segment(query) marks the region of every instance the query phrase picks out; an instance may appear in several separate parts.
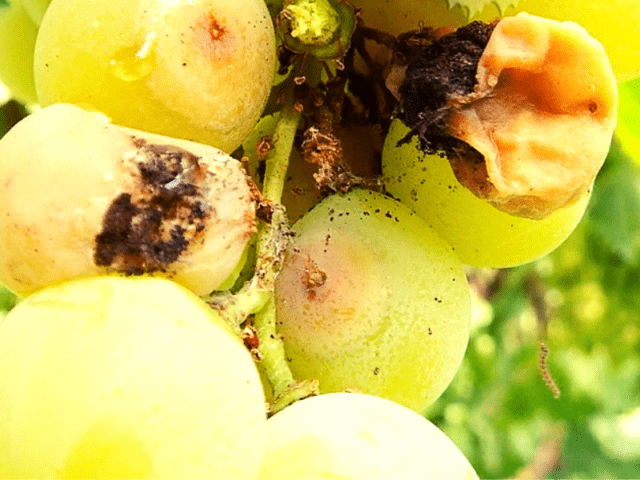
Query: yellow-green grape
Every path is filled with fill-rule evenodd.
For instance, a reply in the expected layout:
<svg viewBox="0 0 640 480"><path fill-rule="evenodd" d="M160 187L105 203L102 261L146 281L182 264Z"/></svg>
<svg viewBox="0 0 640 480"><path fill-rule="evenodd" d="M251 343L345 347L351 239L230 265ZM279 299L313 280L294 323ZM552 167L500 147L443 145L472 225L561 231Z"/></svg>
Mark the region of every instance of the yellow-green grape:
<svg viewBox="0 0 640 480"><path fill-rule="evenodd" d="M329 479L355 479L359 478L376 479L478 479L477 475L467 459L452 441L440 430L419 414L388 400L368 395L351 393L334 393L305 399L286 408L267 421L267 445L264 460L259 478L266 479L324 478Z"/></svg>
<svg viewBox="0 0 640 480"><path fill-rule="evenodd" d="M170 2L159 0L53 0L41 25L36 46L34 67L38 98L43 105L61 102L88 104L111 117L114 123L150 132L212 145L229 153L237 148L258 119L269 95L274 72L275 42L271 19L263 0L179 0Z"/></svg>
<svg viewBox="0 0 640 480"><path fill-rule="evenodd" d="M199 295L207 294L222 284L235 269L255 228L254 200L246 176L240 163L217 148L114 126L104 116L67 104L57 104L45 108L22 120L0 140L0 177L4 180L0 193L0 282L18 294L28 294L45 286L70 279L114 272L168 276Z"/></svg>
<svg viewBox="0 0 640 480"><path fill-rule="evenodd" d="M150 278L99 277L60 284L43 290L19 303L0 324L0 478L250 478L256 476L261 464L266 423L262 386L252 358L222 318L196 296L169 280Z"/></svg>
<svg viewBox="0 0 640 480"><path fill-rule="evenodd" d="M42 21L44 15L48 7L52 0L20 0L35 24L40 25Z"/></svg>
<svg viewBox="0 0 640 480"><path fill-rule="evenodd" d="M612 0L605 2L598 0L520 0L515 7L508 7L503 14L510 16L520 12L526 12L530 14L561 21L572 21L578 23L588 31L590 35L602 43L609 58L618 81L629 80L640 76L640 22L640 3L636 0ZM487 7L479 14L470 19L489 22L500 15L494 2L488 2Z"/></svg>
<svg viewBox="0 0 640 480"><path fill-rule="evenodd" d="M33 65L34 51L38 29L29 16L25 8L16 2L8 7L0 9L0 81L6 85L16 99L24 103L33 103L37 101L34 79Z"/></svg>
<svg viewBox="0 0 640 480"><path fill-rule="evenodd" d="M419 148L415 136L410 142L397 147L398 141L405 137L409 130L401 121L395 120L392 124L386 139L382 157L386 188L391 194L416 212L451 244L462 262L473 266L498 268L514 266L530 262L547 254L563 242L573 230L582 217L590 196L589 192L571 206L557 210L539 221L514 216L499 210L474 195L457 180L447 159L436 155L425 155Z"/></svg>
<svg viewBox="0 0 640 480"><path fill-rule="evenodd" d="M436 28L453 26L457 27L466 23L466 10L459 6L449 9L447 0L354 0L353 4L363 10L360 15L366 26L384 31L396 35L424 27Z"/></svg>
<svg viewBox="0 0 640 480"><path fill-rule="evenodd" d="M393 400L420 413L446 389L459 367L467 345L470 326L470 294L462 266L450 247L430 227L403 205L379 193L363 190L355 190L347 194L335 194L322 201L294 225L294 245L277 280L275 292L278 330L282 336L292 372L299 379L311 378L320 380L320 390L325 393L354 389Z"/></svg>

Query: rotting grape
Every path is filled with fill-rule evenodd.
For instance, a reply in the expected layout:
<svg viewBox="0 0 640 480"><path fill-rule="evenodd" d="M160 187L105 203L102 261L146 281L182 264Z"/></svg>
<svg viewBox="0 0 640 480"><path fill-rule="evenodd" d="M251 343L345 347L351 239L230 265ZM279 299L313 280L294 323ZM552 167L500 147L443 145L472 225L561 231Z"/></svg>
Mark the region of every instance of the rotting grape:
<svg viewBox="0 0 640 480"><path fill-rule="evenodd" d="M34 51L38 29L29 16L24 6L16 2L5 8L0 7L0 59L0 79L9 89L14 97L24 103L33 103L37 101L34 79L33 66Z"/></svg>
<svg viewBox="0 0 640 480"><path fill-rule="evenodd" d="M335 194L323 200L293 226L294 244L277 279L275 289L278 332L282 335L291 370L297 379L313 378L319 380L322 393L353 389L391 399L420 413L443 392L457 371L467 346L470 326L470 293L461 264L449 245L407 207L379 193L365 190L354 190L347 194Z"/></svg>
<svg viewBox="0 0 640 480"><path fill-rule="evenodd" d="M477 474L462 453L446 435L426 419L415 412L388 400L368 395L351 393L333 393L305 399L289 407L267 420L267 447L259 478L266 479L318 478L421 479L478 479Z"/></svg>
<svg viewBox="0 0 640 480"><path fill-rule="evenodd" d="M535 260L557 247L571 232L583 214L594 178L607 155L616 121L617 89L610 66L601 46L576 24L542 19L522 13L491 25L472 24L444 37L418 52L408 60L404 81L399 89L403 109L400 116L409 129L396 120L391 126L383 152L383 171L387 190L418 213L453 246L463 263L476 266L509 267ZM468 62L460 62L459 56L467 58Z"/></svg>
<svg viewBox="0 0 640 480"><path fill-rule="evenodd" d="M636 0L611 0L604 2L597 0L519 0L514 7L510 6L503 13L508 16L523 12L559 21L570 21L578 23L603 45L618 81L626 81L640 76L640 43L638 39L640 35L640 3ZM487 1L487 7L480 13L470 19L490 22L500 15L494 2Z"/></svg>
<svg viewBox="0 0 640 480"><path fill-rule="evenodd" d="M0 193L0 282L18 294L28 294L47 285L70 279L114 272L168 276L201 296L207 294L224 282L236 267L255 228L255 205L248 179L240 163L214 147L123 128L110 124L105 117L67 104L55 104L26 117L0 140L0 175L5 183Z"/></svg>
<svg viewBox="0 0 640 480"><path fill-rule="evenodd" d="M22 301L0 322L0 478L255 478L260 467L265 438L266 420L261 382L251 356L217 312L187 290L168 280L152 278L97 277L60 284L43 290Z"/></svg>
<svg viewBox="0 0 640 480"><path fill-rule="evenodd" d="M572 205L558 210L541 220L535 220L514 216L499 210L476 196L457 180L447 159L437 154L426 154L422 152L415 137L408 143L398 146L398 142L409 134L409 129L399 120L394 120L387 135L383 156L383 169L386 174L385 183L387 190L417 213L445 239L453 246L457 255L464 264L480 267L504 268L524 264L542 257L554 249L566 239L580 221L590 198L589 192Z"/></svg>
<svg viewBox="0 0 640 480"><path fill-rule="evenodd" d="M507 213L532 219L541 219L558 209L575 203L590 187L608 152L616 122L618 97L615 79L603 47L576 23L554 21L522 13L502 20L495 25L471 24L420 49L409 58L403 83L400 88L402 111L400 117L420 140L420 145L426 153L445 152L458 180L476 195ZM391 175L397 172L391 168L384 173Z"/></svg>
<svg viewBox="0 0 640 480"><path fill-rule="evenodd" d="M515 7L510 6L501 14L497 5L491 0L485 0L485 9L468 19L463 7L458 6L448 10L447 0L355 0L354 4L363 10L361 16L366 26L374 28L396 35L420 28L422 26L434 28L459 27L476 20L491 22L499 18L523 12L559 21L574 21L583 27L604 46L618 81L629 80L640 76L640 45L637 39L640 35L640 3L635 0L612 0L605 3L598 0L518 0Z"/></svg>
<svg viewBox="0 0 640 480"><path fill-rule="evenodd" d="M53 0L41 25L36 45L34 68L38 99L42 105L63 102L89 105L107 115L117 124L150 132L212 145L228 153L236 149L258 119L265 105L273 79L275 66L275 35L267 9L262 0L198 0L194 1L126 0L107 2L100 0Z"/></svg>

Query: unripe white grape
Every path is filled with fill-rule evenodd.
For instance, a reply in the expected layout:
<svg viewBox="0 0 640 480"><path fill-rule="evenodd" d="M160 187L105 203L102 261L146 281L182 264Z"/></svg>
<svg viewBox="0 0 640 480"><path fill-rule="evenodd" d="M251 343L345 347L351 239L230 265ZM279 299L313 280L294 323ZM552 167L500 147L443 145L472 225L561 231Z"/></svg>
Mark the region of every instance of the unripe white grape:
<svg viewBox="0 0 640 480"><path fill-rule="evenodd" d="M121 0L106 2L102 0L53 0L41 25L36 46L34 68L39 102L44 105L61 102L88 104L111 117L114 123L150 132L212 145L230 153L238 147L262 112L271 88L275 62L275 38L271 19L263 0Z"/></svg>
<svg viewBox="0 0 640 480"><path fill-rule="evenodd" d="M5 8L0 7L0 79L8 88L16 99L24 103L37 102L34 79L33 66L33 57L38 29L29 16L24 6L19 3L15 3Z"/></svg>
<svg viewBox="0 0 640 480"><path fill-rule="evenodd" d="M469 289L460 262L450 247L430 227L403 205L379 193L363 190L354 190L347 194L332 195L317 205L294 225L294 243L276 283L277 321L292 371L296 377L319 379L321 392L336 392L351 388L390 399L420 412L435 400L449 384L459 367L467 345L470 326L470 300Z"/></svg>
<svg viewBox="0 0 640 480"><path fill-rule="evenodd" d="M19 0L23 5L31 18L36 25L40 25L42 21L44 15L48 7L52 0Z"/></svg>
<svg viewBox="0 0 640 480"><path fill-rule="evenodd" d="M21 121L0 142L0 177L4 182L0 194L0 283L17 293L27 294L45 286L70 279L114 272L168 276L201 296L220 286L235 268L255 228L254 205L250 187L240 163L213 147L122 128L109 123L105 117L67 104L57 104L38 111Z"/></svg>
<svg viewBox="0 0 640 480"><path fill-rule="evenodd" d="M267 448L260 475L264 479L322 478L362 479L478 479L477 474L462 453L450 439L436 427L419 414L388 400L368 395L347 393L334 393L305 399L281 411L267 421Z"/></svg>
<svg viewBox="0 0 640 480"><path fill-rule="evenodd" d="M385 174L385 185L389 192L417 213L445 239L451 244L462 262L472 266L498 268L515 266L530 262L547 254L563 242L574 229L582 217L591 194L586 194L574 204L558 210L541 220L533 220L508 214L495 208L485 201L477 197L457 180L447 159L436 154L427 156L420 150L416 137L410 142L400 146L396 145L410 130L398 120L394 120L388 134L383 152L383 170Z"/></svg>
<svg viewBox="0 0 640 480"><path fill-rule="evenodd" d="M152 278L105 277L74 281L47 288L20 302L0 324L0 478L251 478L258 474L264 448L266 418L261 383L251 356L222 318L197 297L171 281Z"/></svg>

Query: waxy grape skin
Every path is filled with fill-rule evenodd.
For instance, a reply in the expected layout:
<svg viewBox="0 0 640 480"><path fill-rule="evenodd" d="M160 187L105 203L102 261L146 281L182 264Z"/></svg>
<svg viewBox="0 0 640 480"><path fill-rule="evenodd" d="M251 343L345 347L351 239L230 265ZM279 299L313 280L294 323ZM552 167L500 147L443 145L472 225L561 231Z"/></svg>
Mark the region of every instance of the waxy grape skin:
<svg viewBox="0 0 640 480"><path fill-rule="evenodd" d="M436 154L426 155L420 150L416 137L410 142L400 146L396 145L410 130L398 120L392 122L383 153L383 169L387 189L395 197L410 207L452 245L461 261L465 264L478 267L507 268L531 262L544 256L559 246L576 227L583 215L590 197L589 191L573 205L560 209L540 221L514 216L496 209L487 202L477 197L457 180L447 159Z"/></svg>
<svg viewBox="0 0 640 480"><path fill-rule="evenodd" d="M149 132L212 145L230 154L238 147L260 116L270 91L275 69L275 34L266 6L262 0L182 0L167 2L156 0L122 0L107 2L100 0L53 0L40 27L35 49L34 68L38 99L43 106L63 102L89 105L109 116L116 124Z"/></svg>
<svg viewBox="0 0 640 480"><path fill-rule="evenodd" d="M479 477L462 453L446 435L421 415L386 399L357 393L333 393L302 400L267 420L267 436L270 438L259 478L269 479L302 478L339 478L440 479L473 480Z"/></svg>
<svg viewBox="0 0 640 480"><path fill-rule="evenodd" d="M469 289L460 262L448 244L432 229L403 205L379 193L363 190L354 190L345 195L339 194L328 197L294 225L295 241L276 283L277 321L292 371L297 378L319 379L321 392L335 392L350 388L391 399L420 413L443 392L457 371L467 346L470 328L470 302Z"/></svg>
<svg viewBox="0 0 640 480"><path fill-rule="evenodd" d="M109 123L105 117L67 104L55 104L25 118L0 140L0 173L5 182L0 194L0 282L16 293L26 295L48 285L71 279L110 273L159 275L172 278L201 296L219 287L235 269L255 229L255 208L253 194L245 172L239 162L213 147L122 128Z"/></svg>
<svg viewBox="0 0 640 480"><path fill-rule="evenodd" d="M0 323L0 478L251 478L257 476L264 448L266 420L263 394L258 373L249 353L221 316L189 291L168 280L153 278L98 277L59 284L37 292L20 303Z"/></svg>

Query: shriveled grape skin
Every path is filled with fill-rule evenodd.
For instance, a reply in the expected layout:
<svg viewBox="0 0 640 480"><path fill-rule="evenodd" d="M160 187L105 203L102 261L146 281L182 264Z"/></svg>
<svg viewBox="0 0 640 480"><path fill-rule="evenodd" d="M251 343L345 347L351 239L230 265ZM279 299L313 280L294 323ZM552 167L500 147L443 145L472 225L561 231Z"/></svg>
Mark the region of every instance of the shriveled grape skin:
<svg viewBox="0 0 640 480"><path fill-rule="evenodd" d="M397 143L410 131L397 119L392 124L385 142L383 153L383 171L386 189L393 195L416 212L444 238L453 246L461 261L466 264L481 267L504 268L524 264L540 258L554 249L566 239L581 219L590 197L590 191L572 205L558 210L541 220L532 220L507 214L498 210L485 201L480 199L459 183L454 175L448 160L437 155L425 155L419 150L416 139L399 147Z"/></svg>
<svg viewBox="0 0 640 480"><path fill-rule="evenodd" d="M346 195L336 194L324 200L294 225L295 244L277 281L276 292L278 328L283 337L291 369L297 378L317 378L322 392L335 392L350 388L391 399L420 413L443 392L457 371L468 342L470 314L469 289L459 261L449 246L427 225L405 207L387 197L371 191L355 190Z"/></svg>
<svg viewBox="0 0 640 480"><path fill-rule="evenodd" d="M478 479L477 475L468 461L448 437L422 416L391 401L368 395L349 393L334 393L306 399L287 408L267 421L267 434L269 439L260 477L265 479L312 478L467 479Z"/></svg>
<svg viewBox="0 0 640 480"><path fill-rule="evenodd" d="M40 291L19 304L0 324L0 478L253 478L257 474L262 455L265 430L264 398L259 377L251 357L222 319L197 297L171 281L159 279L103 277L63 284Z"/></svg>
<svg viewBox="0 0 640 480"><path fill-rule="evenodd" d="M510 16L520 12L524 12L550 19L562 21L573 21L585 28L592 36L602 43L611 62L617 80L621 82L635 78L640 75L640 44L637 39L640 35L640 3L635 0L611 0L604 2L597 0L520 0L515 7L508 7L503 14ZM499 16L499 12L494 2L487 2L485 9L471 19L489 22Z"/></svg>
<svg viewBox="0 0 640 480"><path fill-rule="evenodd" d="M34 67L38 98L43 105L61 102L88 104L111 117L115 123L132 128L212 145L228 153L237 148L256 122L265 104L272 83L275 61L275 41L272 23L263 0L219 1L215 0L177 1L144 0L107 2L99 0L53 0L41 25L36 46Z"/></svg>

